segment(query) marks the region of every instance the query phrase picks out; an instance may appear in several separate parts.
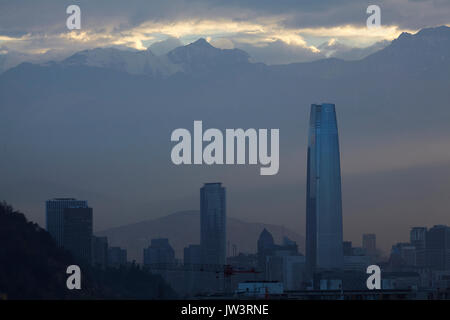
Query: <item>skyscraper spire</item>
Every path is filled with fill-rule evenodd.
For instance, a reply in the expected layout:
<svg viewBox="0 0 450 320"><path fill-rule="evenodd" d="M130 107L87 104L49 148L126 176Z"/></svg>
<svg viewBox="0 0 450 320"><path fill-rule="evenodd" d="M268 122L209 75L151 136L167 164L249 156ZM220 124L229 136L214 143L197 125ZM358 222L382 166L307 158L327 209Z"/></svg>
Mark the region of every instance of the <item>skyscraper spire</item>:
<svg viewBox="0 0 450 320"><path fill-rule="evenodd" d="M307 163L306 235L306 258L307 270L311 276L314 271L343 269L343 252L342 241L343 241L341 184L340 161L339 143L335 108L335 104L328 104L316 105L311 106Z"/></svg>

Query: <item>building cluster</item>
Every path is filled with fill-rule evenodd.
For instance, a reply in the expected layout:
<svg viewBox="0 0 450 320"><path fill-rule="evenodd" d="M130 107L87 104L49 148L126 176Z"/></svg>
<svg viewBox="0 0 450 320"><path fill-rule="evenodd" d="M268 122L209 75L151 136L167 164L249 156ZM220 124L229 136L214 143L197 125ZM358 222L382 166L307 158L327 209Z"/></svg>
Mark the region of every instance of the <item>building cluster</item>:
<svg viewBox="0 0 450 320"><path fill-rule="evenodd" d="M81 264L87 264L102 268L109 267L117 267L127 264L127 251L119 247L109 247L107 237L98 237L93 234L93 209L87 205L87 201L70 198L56 198L46 201L46 228L58 246L63 248L70 252L77 261Z"/></svg>
<svg viewBox="0 0 450 320"><path fill-rule="evenodd" d="M177 291L187 295L198 294L208 292L221 292L223 289L223 276L227 264L226 249L226 190L221 183L205 183L200 190L200 244L189 244L184 250L184 260L182 264L175 259L174 249L170 246L168 239L152 239L149 247L143 250L143 261L144 267L149 268L153 272L161 274L171 285Z"/></svg>
<svg viewBox="0 0 450 320"><path fill-rule="evenodd" d="M398 243L393 246L389 260L382 262L377 249L375 234L363 234L361 247L354 247L351 242L343 240L343 229L340 160L339 142L335 108L333 104L311 105L307 161L306 222L305 256L299 252L297 244L286 237L278 245L269 231L264 228L258 238L256 254L237 253L235 246L231 257L226 254L226 190L221 183L206 183L200 190L200 243L186 245L182 262L176 259L174 250L167 239L162 238L152 239L149 247L143 250L143 266L155 273L159 273L182 296L207 296L213 294L222 294L247 297L251 296L282 295L297 299L322 298L376 299L381 297L408 298L450 297L450 227L438 225L431 228L417 227L412 229L409 243ZM58 244L73 253L78 258L94 265L116 267L126 263L126 251L118 247L108 247L107 238L92 236L92 208L87 207L87 202L73 199L55 199L47 201L47 229ZM382 270L381 290L370 293L365 283L368 277L366 272L368 265L378 264Z"/></svg>
<svg viewBox="0 0 450 320"><path fill-rule="evenodd" d="M401 285L413 288L426 288L431 289L435 292L449 291L450 287L450 227L443 225L436 225L429 229L425 227L413 227L410 232L410 241L406 243L398 243L393 245L390 254L389 260L385 265L385 269L395 276L391 277L389 285L393 287Z"/></svg>

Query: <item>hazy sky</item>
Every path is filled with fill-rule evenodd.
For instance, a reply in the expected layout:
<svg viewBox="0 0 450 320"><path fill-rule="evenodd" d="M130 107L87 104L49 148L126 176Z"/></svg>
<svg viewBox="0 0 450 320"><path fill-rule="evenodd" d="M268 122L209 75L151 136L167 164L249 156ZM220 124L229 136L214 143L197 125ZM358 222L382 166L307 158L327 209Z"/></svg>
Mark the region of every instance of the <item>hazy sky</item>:
<svg viewBox="0 0 450 320"><path fill-rule="evenodd" d="M150 1L144 0L120 1L116 0L74 1L45 0L41 1L0 1L0 53L15 51L52 56L99 46L126 46L142 50L156 42L176 37L184 45L202 36L218 48L244 48L257 62L276 63L313 60L355 47L366 47L383 40L392 40L404 31L414 32L424 27L449 24L450 2L446 0L384 0L380 1L342 0L291 0L233 1L195 0ZM66 6L76 4L81 7L82 21L82 30L69 32L66 28ZM371 4L380 5L382 28L375 30L366 29L367 7Z"/></svg>
<svg viewBox="0 0 450 320"><path fill-rule="evenodd" d="M411 93L393 83L392 90L371 105L364 94L374 94L375 89L364 92L348 91L342 99L332 88L315 88L301 92L290 82L276 91L279 96L255 89L248 94L248 100L243 102L228 96L228 90L220 91L202 92L200 87L195 88L196 95L185 92L186 101L178 101L171 91L156 104L151 106L153 96L124 94L124 98L132 100L139 116L127 118L128 101L122 101L119 90L108 100L108 90L100 99L94 94L84 97L84 91L72 97L108 127L103 131L90 117L70 110L70 90L52 100L42 99L38 104L46 113L30 108L13 128L24 141L22 146L11 140L11 150L28 152L26 157L9 154L0 159L10 165L0 184L0 195L26 212L37 222L44 225L44 201L54 196L75 196L87 200L95 208L96 230L156 217L179 210L199 209L199 189L203 182L219 180L227 187L230 215L246 220L286 225L304 234L305 181L308 110L310 103L337 102L342 158L345 237L359 244L362 232L377 232L383 249L388 249L393 242L407 240L409 227L450 222L448 215L450 185L448 111L445 105L447 89L433 88L442 95L431 102L440 107L437 116L426 110L429 97L417 90ZM0 0L0 55L10 55L26 60L33 56L55 57L90 48L115 46L143 50L150 46L157 55L202 37L218 48L243 48L255 60L271 64L314 60L328 56L353 57L357 48L379 48L405 31L413 33L422 28L450 24L450 0L386 0L382 1L338 0L183 1L113 0L79 1L55 1ZM290 134L294 151L282 145L280 175L263 178L252 168L178 168L167 162L170 147L169 136L174 127L191 127L194 114L188 107L195 109L199 105L205 107L198 114L212 118L205 126L214 127L215 114L208 110L227 110L226 123L218 124L228 128L249 127L273 128L287 124L291 132L282 131L282 140ZM74 144L62 145L70 156L60 153L61 158L46 158L46 152L53 152L51 141L65 134L65 119L71 129L77 128L77 121L99 134L93 138L82 130L73 138ZM66 9L71 3L81 6L82 26L80 31L66 30ZM366 29L366 9L371 3L381 6L381 29ZM164 151L153 158L149 154L153 136L151 120L164 127L160 139ZM259 123L240 118L240 107L250 114L262 104L266 105ZM403 99L403 93L417 110L412 116L405 112L410 106L393 104ZM173 121L166 124L151 110L165 109ZM280 96L290 103L281 117L277 110ZM29 122L38 125L30 137L20 134ZM101 100L112 117L105 120L97 99ZM118 154L105 165L103 154L112 151ZM80 137L91 143L92 150L84 150ZM166 167L152 168L154 158L163 162ZM42 149L33 144L34 139L45 142ZM410 117L405 122L397 107ZM74 113L73 119L66 119L65 111ZM52 123L55 114L61 122ZM80 151L73 159L72 149ZM399 99L392 102L391 95ZM83 158L85 151L91 156ZM181 105L187 109L175 109Z"/></svg>

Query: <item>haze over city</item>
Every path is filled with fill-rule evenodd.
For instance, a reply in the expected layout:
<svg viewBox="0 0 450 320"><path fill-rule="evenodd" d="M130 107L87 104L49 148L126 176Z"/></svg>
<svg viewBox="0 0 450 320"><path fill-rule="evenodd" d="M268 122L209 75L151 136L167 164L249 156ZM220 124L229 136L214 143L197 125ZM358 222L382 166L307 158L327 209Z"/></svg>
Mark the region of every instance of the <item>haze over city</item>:
<svg viewBox="0 0 450 320"><path fill-rule="evenodd" d="M362 233L375 233L380 247L387 253L393 243L407 239L410 227L449 224L450 156L449 109L450 32L449 28L450 4L446 1L381 1L382 27L371 31L366 26L368 3L348 0L337 4L332 1L306 1L300 5L290 1L230 2L203 1L183 2L134 1L133 5L111 1L77 1L82 11L82 29L68 32L65 25L67 1L43 1L31 6L27 1L2 2L0 16L0 97L2 108L0 143L3 150L0 165L2 198L27 213L28 218L44 226L45 199L67 196L86 199L94 209L95 229L100 230L164 216L178 211L199 209L198 189L206 182L222 181L227 187L227 215L241 220L285 226L303 236L305 231L306 161L309 109L312 103L335 102L340 137L341 153L344 239L360 243ZM190 127L194 120L202 120L205 128L280 128L280 167L277 176L259 176L259 166L222 166L177 167L170 161L170 134L174 129Z"/></svg>

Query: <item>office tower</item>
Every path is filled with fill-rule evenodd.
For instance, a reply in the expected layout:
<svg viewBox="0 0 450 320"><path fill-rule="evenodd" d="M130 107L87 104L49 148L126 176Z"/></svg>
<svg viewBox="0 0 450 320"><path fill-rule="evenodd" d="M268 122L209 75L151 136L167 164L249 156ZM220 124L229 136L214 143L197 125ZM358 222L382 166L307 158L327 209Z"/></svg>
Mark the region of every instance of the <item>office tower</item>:
<svg viewBox="0 0 450 320"><path fill-rule="evenodd" d="M293 290L298 290L302 289L302 285L305 280L305 257L302 255L293 255L285 254L281 255L272 255L267 257L266 281L277 281L283 283L284 290L288 291Z"/></svg>
<svg viewBox="0 0 450 320"><path fill-rule="evenodd" d="M397 243L392 246L390 258L390 267L394 269L401 270L406 267L416 266L416 248L409 243Z"/></svg>
<svg viewBox="0 0 450 320"><path fill-rule="evenodd" d="M63 214L65 208L87 208L87 201L77 200L73 198L57 198L46 201L46 228L47 230L56 242L58 246L63 247Z"/></svg>
<svg viewBox="0 0 450 320"><path fill-rule="evenodd" d="M419 250L419 249L423 249L425 248L426 238L427 228L425 227L413 227L410 232L410 243Z"/></svg>
<svg viewBox="0 0 450 320"><path fill-rule="evenodd" d="M450 270L450 228L447 226L441 225L437 225L430 229L429 229L426 235L426 259L428 267L434 270Z"/></svg>
<svg viewBox="0 0 450 320"><path fill-rule="evenodd" d="M258 252L261 252L268 248L272 248L274 245L274 240L272 234L265 228L264 228L259 237L257 242L257 246Z"/></svg>
<svg viewBox="0 0 450 320"><path fill-rule="evenodd" d="M171 265L175 264L175 253L173 247L169 243L168 239L164 238L158 239L152 239L149 247L144 249L144 260L143 258L144 265L153 265L157 264L166 265Z"/></svg>
<svg viewBox="0 0 450 320"><path fill-rule="evenodd" d="M63 247L73 254L73 256L81 261L90 264L92 263L92 243L93 221L92 208L78 208L72 207L63 209Z"/></svg>
<svg viewBox="0 0 450 320"><path fill-rule="evenodd" d="M203 281L207 281L203 275L201 264L202 264L201 251L201 246L197 244L192 244L184 248L184 255L183 259L184 265L184 281L186 290L189 294L193 295L196 293L201 292L205 285L203 285Z"/></svg>
<svg viewBox="0 0 450 320"><path fill-rule="evenodd" d="M411 245L415 247L416 255L416 266L421 267L425 267L427 266L426 255L426 240L427 228L425 227L413 227L410 232L410 241Z"/></svg>
<svg viewBox="0 0 450 320"><path fill-rule="evenodd" d="M376 242L376 235L374 234L363 234L362 243L363 248L368 256L374 257L377 255Z"/></svg>
<svg viewBox="0 0 450 320"><path fill-rule="evenodd" d="M259 237L257 243L257 248L258 266L261 271L264 272L266 264L266 258L269 253L269 251L273 249L275 245L274 240L272 235L268 230L264 228Z"/></svg>
<svg viewBox="0 0 450 320"><path fill-rule="evenodd" d="M350 241L343 241L343 255L346 256L352 256L353 254L352 242Z"/></svg>
<svg viewBox="0 0 450 320"><path fill-rule="evenodd" d="M184 248L184 260L183 258L184 265L200 265L201 263L201 249L200 245L188 245L190 246Z"/></svg>
<svg viewBox="0 0 450 320"><path fill-rule="evenodd" d="M107 266L108 260L107 261L108 253L108 241L107 237L101 237L93 236L93 246L92 244L93 250L93 265L101 268L105 268Z"/></svg>
<svg viewBox="0 0 450 320"><path fill-rule="evenodd" d="M127 263L127 250L119 247L109 247L108 250L108 266L117 268L117 267L128 264Z"/></svg>
<svg viewBox="0 0 450 320"><path fill-rule="evenodd" d="M268 230L264 228L259 237L257 243L257 252L258 268L265 276L266 268L266 264L267 256L269 256L275 246L274 240L272 235Z"/></svg>
<svg viewBox="0 0 450 320"><path fill-rule="evenodd" d="M283 282L285 290L299 290L304 279L305 263L305 257L298 252L298 247L296 242L284 237L281 245L275 244L272 235L264 228L258 240L258 256L259 268L263 273L264 279L270 281L278 281Z"/></svg>
<svg viewBox="0 0 450 320"><path fill-rule="evenodd" d="M307 269L310 277L314 271L337 269L342 269L343 265L342 212L341 185L340 158L337 123L336 119L335 106L331 104L313 105L311 106L307 162L306 234L306 257Z"/></svg>
<svg viewBox="0 0 450 320"><path fill-rule="evenodd" d="M200 243L202 252L202 263L206 264L225 265L226 261L226 192L225 188L221 186L221 183L205 183L200 192L201 230L201 239Z"/></svg>

